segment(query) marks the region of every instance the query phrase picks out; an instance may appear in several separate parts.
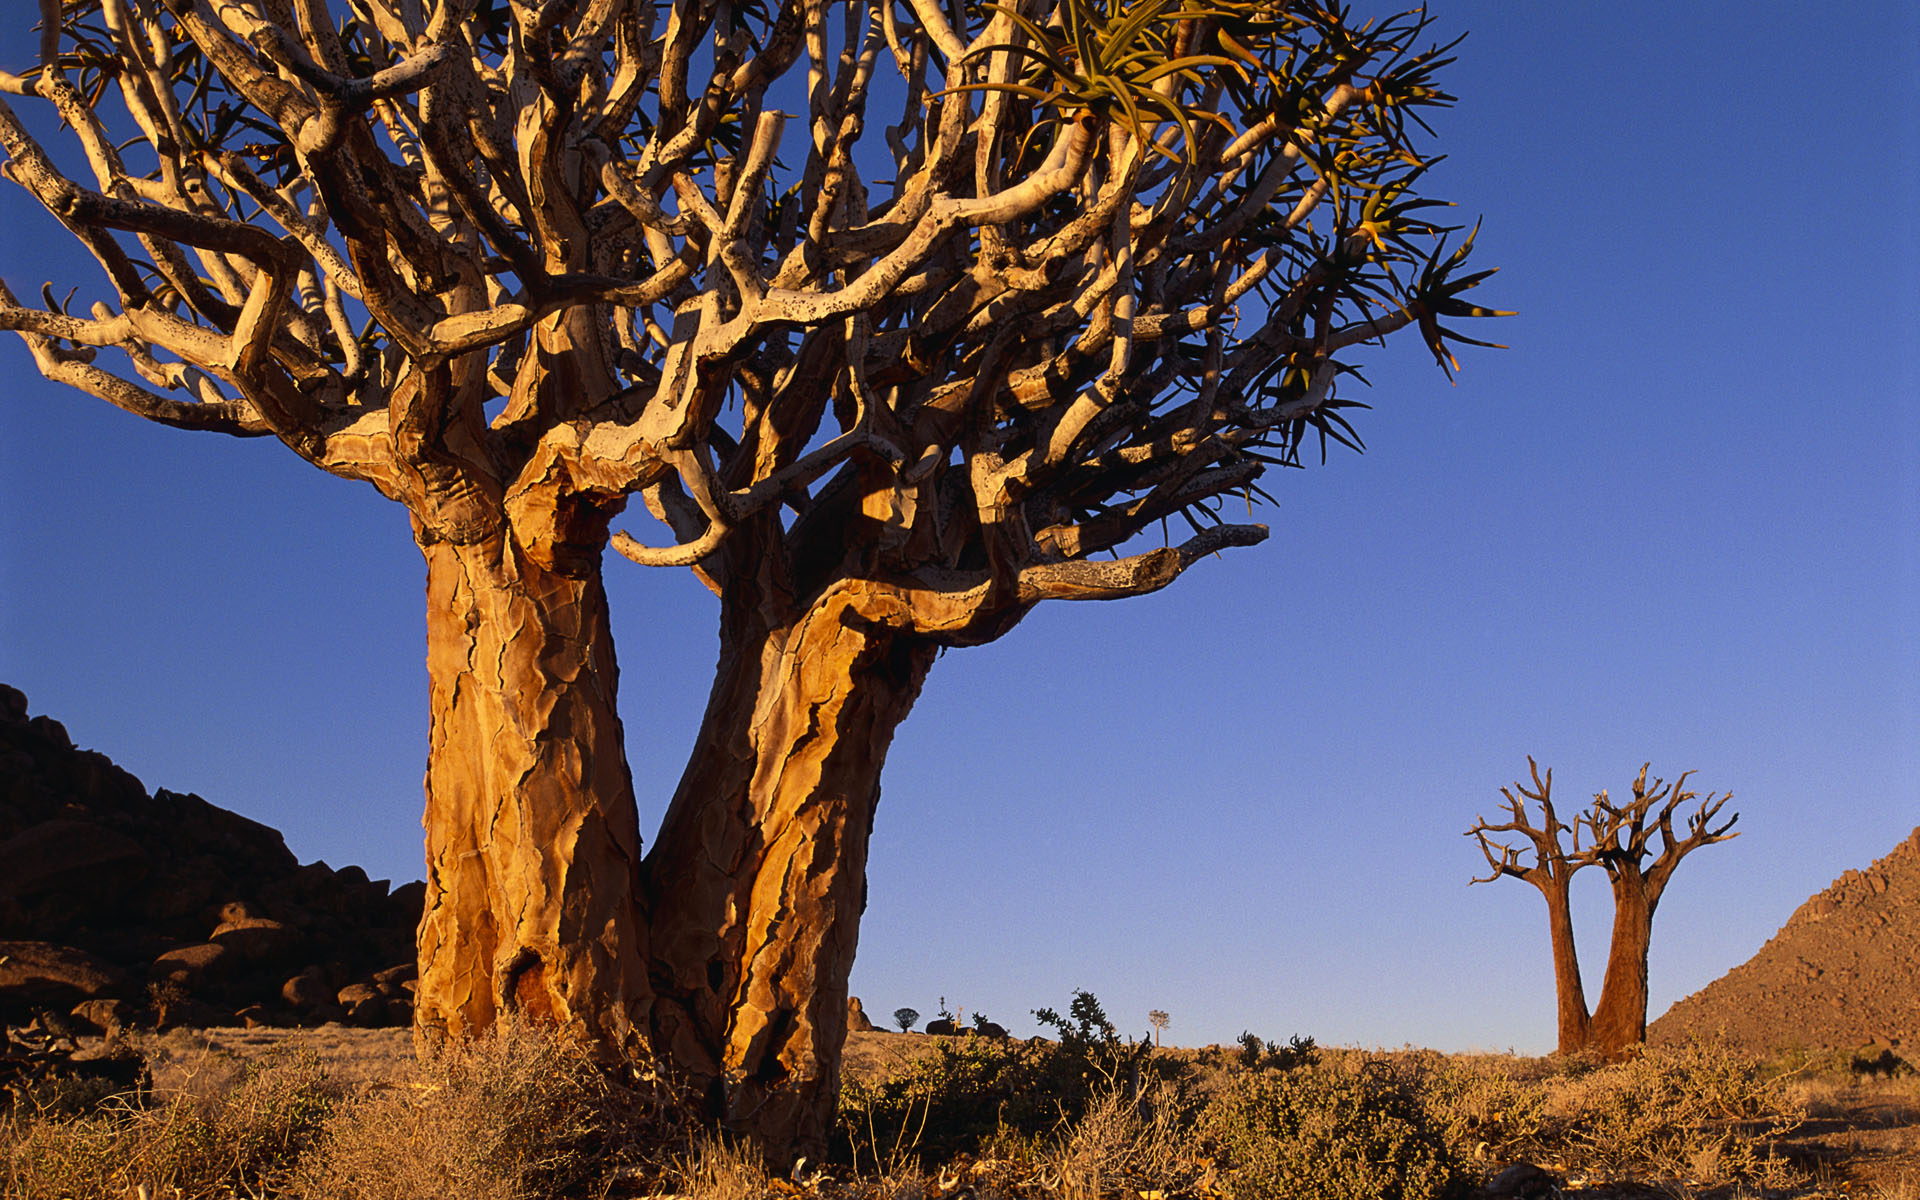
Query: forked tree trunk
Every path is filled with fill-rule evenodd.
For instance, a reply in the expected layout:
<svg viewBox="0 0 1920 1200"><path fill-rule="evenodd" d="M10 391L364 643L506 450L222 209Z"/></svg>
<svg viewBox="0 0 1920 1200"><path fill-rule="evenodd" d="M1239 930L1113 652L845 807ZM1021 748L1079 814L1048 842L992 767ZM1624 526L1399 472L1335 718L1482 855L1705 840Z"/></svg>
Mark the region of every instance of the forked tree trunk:
<svg viewBox="0 0 1920 1200"><path fill-rule="evenodd" d="M637 1053L647 1025L646 938L637 903L639 856L637 819L615 703L616 669L597 557L585 556L561 574L534 563L505 531L464 546L423 538L428 578L428 656L432 722L426 788L427 902L419 934L416 1037L425 1041L488 1030L502 1012L557 1025L610 1061Z"/></svg>
<svg viewBox="0 0 1920 1200"><path fill-rule="evenodd" d="M655 1043L723 1127L752 1139L779 1159L792 1154L818 1159L824 1152L838 1089L839 1058L846 1032L847 986L865 900L867 851L882 767L894 732L916 699L935 652L933 645L858 621L842 598L827 597L789 625L769 627L752 604L729 598L720 671L696 750L647 862L653 960Z"/></svg>
<svg viewBox="0 0 1920 1200"><path fill-rule="evenodd" d="M1558 1053L1562 1055L1574 1054L1586 1049L1590 1039L1590 1019L1579 966L1571 912L1568 886L1563 882L1542 888L1548 907L1557 1003Z"/></svg>
<svg viewBox="0 0 1920 1200"><path fill-rule="evenodd" d="M1656 902L1638 871L1630 869L1613 876L1614 917L1608 962L1600 998L1594 1009L1591 1027L1591 1045L1604 1059L1617 1060L1628 1056L1645 1041L1648 995L1648 961L1652 918Z"/></svg>

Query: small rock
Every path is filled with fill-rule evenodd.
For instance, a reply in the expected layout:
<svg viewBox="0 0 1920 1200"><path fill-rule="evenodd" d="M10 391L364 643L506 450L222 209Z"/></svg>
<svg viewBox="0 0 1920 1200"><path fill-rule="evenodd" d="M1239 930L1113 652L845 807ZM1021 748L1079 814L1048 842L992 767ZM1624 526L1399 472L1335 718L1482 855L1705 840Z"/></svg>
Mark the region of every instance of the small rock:
<svg viewBox="0 0 1920 1200"><path fill-rule="evenodd" d="M1521 1162L1508 1167L1494 1175L1476 1194L1484 1200L1545 1200L1558 1194L1564 1182L1561 1178L1532 1163Z"/></svg>
<svg viewBox="0 0 1920 1200"><path fill-rule="evenodd" d="M383 994L391 996L405 990L406 984L417 979L417 963L407 962L375 973L372 980Z"/></svg>
<svg viewBox="0 0 1920 1200"><path fill-rule="evenodd" d="M379 990L374 984L362 982L349 985L338 990L335 997L336 1003L350 1011L357 1004L379 997Z"/></svg>
<svg viewBox="0 0 1920 1200"><path fill-rule="evenodd" d="M71 1018L101 1032L109 1041L116 1040L133 1024L135 1011L131 1003L123 999L113 998L101 998L84 1001L71 1010Z"/></svg>
<svg viewBox="0 0 1920 1200"><path fill-rule="evenodd" d="M264 1006L255 1004L242 1009L235 1014L235 1019L245 1028L271 1028L284 1026L286 1022L280 1015L273 1012Z"/></svg>

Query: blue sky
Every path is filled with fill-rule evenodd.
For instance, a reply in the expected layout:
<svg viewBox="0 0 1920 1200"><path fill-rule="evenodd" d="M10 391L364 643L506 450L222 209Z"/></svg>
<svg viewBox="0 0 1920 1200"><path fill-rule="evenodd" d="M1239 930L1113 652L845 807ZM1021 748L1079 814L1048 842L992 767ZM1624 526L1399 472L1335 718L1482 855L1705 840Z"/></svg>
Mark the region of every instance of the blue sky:
<svg viewBox="0 0 1920 1200"><path fill-rule="evenodd" d="M1551 980L1540 897L1518 881L1467 888L1482 861L1463 831L1536 756L1568 801L1627 785L1640 763L1735 795L1744 837L1690 858L1662 903L1651 962L1654 1013L1750 956L1807 895L1888 851L1920 821L1920 273L1913 199L1920 191L1920 10L1896 0L1826 10L1776 3L1522 5L1434 0L1439 30L1471 33L1446 81L1462 102L1441 116L1436 190L1485 222L1477 257L1502 269L1485 294L1514 316L1451 386L1412 341L1374 354L1365 453L1269 479L1271 541L1200 565L1167 592L1130 602L1043 607L999 644L945 654L896 742L883 787L855 985L871 1013L964 1006L1030 1032L1030 1011L1090 988L1129 1029L1163 1007L1179 1043L1302 1033L1345 1044L1551 1049ZM0 354L0 678L149 784L190 791L283 829L295 853L401 880L418 877L426 718L421 565L402 510L271 445L156 428L41 380L11 339ZM622 704L645 830L652 830L689 748L716 654L711 598L684 572L645 571L615 558L608 567L624 681ZM0 182L0 272L20 295L88 271L18 188ZM1605 954L1605 888L1596 875L1576 886L1591 989ZM3 0L0 66L26 65L30 4Z"/></svg>

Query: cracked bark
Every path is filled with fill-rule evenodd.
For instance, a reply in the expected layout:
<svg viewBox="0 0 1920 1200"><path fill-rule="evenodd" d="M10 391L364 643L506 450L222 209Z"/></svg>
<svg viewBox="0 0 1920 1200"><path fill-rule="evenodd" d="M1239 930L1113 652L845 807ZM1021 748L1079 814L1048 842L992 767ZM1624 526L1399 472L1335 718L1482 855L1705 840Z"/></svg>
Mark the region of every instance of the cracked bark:
<svg viewBox="0 0 1920 1200"><path fill-rule="evenodd" d="M865 900L866 857L882 768L894 731L911 709L936 651L930 643L862 621L843 592L789 621L769 622L751 603L731 602L719 673L696 749L649 858L655 1046L683 1072L682 1082L722 1125L781 1155L823 1155L838 1089L839 1059L846 1032L847 984Z"/></svg>
<svg viewBox="0 0 1920 1200"><path fill-rule="evenodd" d="M466 545L421 537L428 575L428 662L432 711L426 790L427 903L419 932L416 1038L424 1042L485 1032L503 1012L558 1025L609 1060L636 1052L646 1024L645 932L635 902L640 848L635 807L615 703L616 669L599 569L564 574L536 565L505 528Z"/></svg>

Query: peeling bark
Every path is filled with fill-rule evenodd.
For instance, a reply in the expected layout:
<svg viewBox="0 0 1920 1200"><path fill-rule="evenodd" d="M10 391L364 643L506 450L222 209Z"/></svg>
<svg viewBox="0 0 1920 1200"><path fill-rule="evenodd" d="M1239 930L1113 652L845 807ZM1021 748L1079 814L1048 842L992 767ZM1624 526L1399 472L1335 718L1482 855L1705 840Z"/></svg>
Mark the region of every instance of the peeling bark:
<svg viewBox="0 0 1920 1200"><path fill-rule="evenodd" d="M683 1073L682 1082L727 1129L751 1137L776 1156L823 1154L838 1089L839 1058L846 1031L847 984L865 900L866 856L884 760L895 730L911 709L936 651L933 645L859 619L845 596L818 603L789 626L744 622L727 642L703 732L649 859L656 1044Z"/></svg>
<svg viewBox="0 0 1920 1200"><path fill-rule="evenodd" d="M428 570L428 660L432 715L426 789L427 904L419 935L416 1038L424 1041L483 1032L506 1011L559 1026L609 1060L635 1054L647 1023L646 938L636 901L640 847L635 806L615 705L616 669L599 571L564 576L537 566L506 533L466 545L424 540Z"/></svg>

